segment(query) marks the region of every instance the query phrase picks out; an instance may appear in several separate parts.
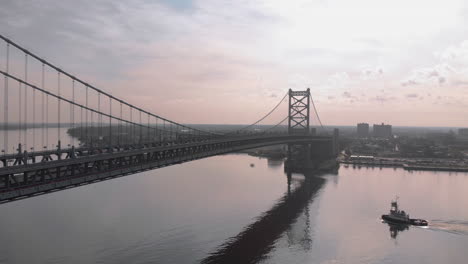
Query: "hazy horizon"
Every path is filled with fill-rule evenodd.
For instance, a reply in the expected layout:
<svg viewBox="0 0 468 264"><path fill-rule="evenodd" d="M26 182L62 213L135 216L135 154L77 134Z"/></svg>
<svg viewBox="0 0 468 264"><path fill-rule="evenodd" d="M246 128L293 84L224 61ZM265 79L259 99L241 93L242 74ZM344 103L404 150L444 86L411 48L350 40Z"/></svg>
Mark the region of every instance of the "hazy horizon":
<svg viewBox="0 0 468 264"><path fill-rule="evenodd" d="M402 126L384 123L387 125L391 125L393 129L408 128L433 129L451 129L468 128L468 126L463 127L451 126ZM224 126L237 127L250 126L251 124L244 123L234 124L227 124L205 123L200 123L196 124L190 123L185 123L181 125L194 126L194 127L201 126ZM57 127L58 123L52 123L54 122L46 123L38 123L26 123L28 126L28 128L41 128L42 125L52 127ZM329 124L331 125L324 125L324 128L356 128L357 124L353 125ZM69 128L73 125L77 126L82 125L86 125L86 122L80 123L81 122L71 123L66 122L59 125L64 128ZM270 127L276 124L261 124L259 125L255 125L252 129L256 127ZM20 123L9 122L8 126L20 126ZM381 125L381 123L375 124L368 123L371 130L373 125ZM4 123L0 123L0 130L4 129ZM316 128L320 128L320 125L311 125L310 127ZM278 127L287 127L286 123L283 125L278 125ZM99 124L98 122L88 123L89 124L93 124L95 125ZM103 127L107 127L109 124L103 124ZM111 124L116 127L120 124ZM21 125L22 126L26 125L23 122ZM157 126L163 126L161 123ZM154 124L149 125L154 127ZM145 124L143 121L141 124Z"/></svg>

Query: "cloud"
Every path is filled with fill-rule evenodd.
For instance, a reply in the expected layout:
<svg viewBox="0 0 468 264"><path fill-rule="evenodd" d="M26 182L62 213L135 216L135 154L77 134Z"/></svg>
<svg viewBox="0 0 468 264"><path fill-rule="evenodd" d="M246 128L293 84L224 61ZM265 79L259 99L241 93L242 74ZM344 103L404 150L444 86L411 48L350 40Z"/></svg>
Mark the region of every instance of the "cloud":
<svg viewBox="0 0 468 264"><path fill-rule="evenodd" d="M384 74L384 72L382 68L380 67L376 67L378 68L369 68L362 70L360 79L361 78L363 80L372 80L376 79Z"/></svg>
<svg viewBox="0 0 468 264"><path fill-rule="evenodd" d="M444 63L443 64L439 64L432 67L421 68L412 71L411 75L406 79L401 82L401 86L411 86L423 84L435 84L442 85L447 82L445 81L449 78L455 74L456 70L448 64Z"/></svg>
<svg viewBox="0 0 468 264"><path fill-rule="evenodd" d="M401 85L404 86L411 86L421 84L419 83L415 80L411 79L407 79L407 80L401 82Z"/></svg>
<svg viewBox="0 0 468 264"><path fill-rule="evenodd" d="M289 76L288 85L293 88L298 89L306 89L309 83L310 83L307 77L302 74L296 73Z"/></svg>
<svg viewBox="0 0 468 264"><path fill-rule="evenodd" d="M372 101L376 101L380 103L383 103L393 101L397 99L396 97L392 96L381 95L377 95L377 96L372 97L368 100Z"/></svg>
<svg viewBox="0 0 468 264"><path fill-rule="evenodd" d="M21 1L7 0L2 2L2 7L0 11L0 31L33 52L66 70L106 81L124 79L128 70L160 55L148 53L149 44L155 41L163 41L181 31L169 30L168 21L183 27L189 23L174 11L169 10L165 5L136 0L130 0L123 2L108 0L97 1L85 0L79 2L66 0L53 2L43 0L33 1Z"/></svg>
<svg viewBox="0 0 468 264"><path fill-rule="evenodd" d="M351 79L348 73L346 72L338 72L329 77L328 82L329 85L333 87L337 87L340 88L344 87L350 83L351 81Z"/></svg>
<svg viewBox="0 0 468 264"><path fill-rule="evenodd" d="M468 85L468 39L459 44L450 46L441 52L435 54L435 58L439 61L435 66L419 68L412 71L409 77L400 82L402 86L412 86L426 84L433 85L437 85L464 86Z"/></svg>
<svg viewBox="0 0 468 264"><path fill-rule="evenodd" d="M409 93L411 94L406 94L406 98L418 98L418 94L414 93Z"/></svg>
<svg viewBox="0 0 468 264"><path fill-rule="evenodd" d="M468 64L468 40L464 40L459 44L450 46L441 52L435 54L438 59L452 64L461 64L465 66Z"/></svg>
<svg viewBox="0 0 468 264"><path fill-rule="evenodd" d="M468 86L468 80L455 80L450 83L456 86Z"/></svg>

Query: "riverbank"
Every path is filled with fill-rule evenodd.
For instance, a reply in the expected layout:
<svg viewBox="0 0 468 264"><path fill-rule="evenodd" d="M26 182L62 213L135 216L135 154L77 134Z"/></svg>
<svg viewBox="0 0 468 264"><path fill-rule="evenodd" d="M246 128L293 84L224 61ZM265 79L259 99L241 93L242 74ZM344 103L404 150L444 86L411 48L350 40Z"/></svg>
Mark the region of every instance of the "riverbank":
<svg viewBox="0 0 468 264"><path fill-rule="evenodd" d="M436 171L461 172L468 172L468 164L464 161L448 159L447 160L437 159L419 159L397 158L391 158L367 157L360 159L361 158L352 159L341 157L337 160L341 164L357 166L380 167L395 167L402 168L409 171L413 170Z"/></svg>

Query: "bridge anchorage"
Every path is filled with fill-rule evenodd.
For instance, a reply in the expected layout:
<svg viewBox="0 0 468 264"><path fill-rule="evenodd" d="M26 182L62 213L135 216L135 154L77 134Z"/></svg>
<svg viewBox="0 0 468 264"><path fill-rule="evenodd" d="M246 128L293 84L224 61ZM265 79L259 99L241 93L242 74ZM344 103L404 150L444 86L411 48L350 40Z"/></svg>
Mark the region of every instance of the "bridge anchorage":
<svg viewBox="0 0 468 264"><path fill-rule="evenodd" d="M0 155L0 203L4 203L145 171L217 155L266 146L288 144L290 152L288 163L290 168L310 168L310 160L315 157L328 158L336 153L337 136L319 135L310 130L309 121L312 108L319 123L321 123L309 91L289 91L273 109L255 123L234 131L213 132L178 123L145 110L110 94L65 71L0 34L0 46L5 48L4 56L0 56L0 65L6 65L0 71L3 80L0 84L0 98L3 98L3 115L0 115L0 123L3 134L3 144ZM278 109L289 93L289 114L277 124L270 127L254 127ZM285 120L289 121L287 133L279 129ZM64 131L72 137L71 142L64 144ZM14 139L6 132L10 130L17 131ZM55 138L50 137L52 128L57 133ZM295 155L301 151L304 155Z"/></svg>

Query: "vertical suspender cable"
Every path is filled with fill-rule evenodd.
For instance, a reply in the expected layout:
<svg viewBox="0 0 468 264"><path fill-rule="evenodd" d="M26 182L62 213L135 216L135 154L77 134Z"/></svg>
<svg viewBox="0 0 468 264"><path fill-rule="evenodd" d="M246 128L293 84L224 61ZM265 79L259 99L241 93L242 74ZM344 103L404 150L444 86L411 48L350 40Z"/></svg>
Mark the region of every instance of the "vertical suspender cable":
<svg viewBox="0 0 468 264"><path fill-rule="evenodd" d="M130 107L130 122L131 120L130 128L130 132L131 144L134 144L134 132L133 115L133 109L134 108Z"/></svg>
<svg viewBox="0 0 468 264"><path fill-rule="evenodd" d="M33 107L32 115L32 122L33 126L32 127L33 135L32 150L35 151L36 149L36 93L35 89L32 89L33 94L33 98L32 109Z"/></svg>
<svg viewBox="0 0 468 264"><path fill-rule="evenodd" d="M133 145L134 141L133 132L133 111L132 107L129 107L130 113L130 119L131 123L128 124L127 122L126 126L128 127L128 135L130 136L127 141L127 144L129 144Z"/></svg>
<svg viewBox="0 0 468 264"><path fill-rule="evenodd" d="M27 136L27 125L28 127L27 120L27 112L28 108L27 95L27 85L24 85L24 150L27 150L28 141ZM25 82L27 82L27 72L28 60L28 56L29 55L25 54L25 72L24 70L25 78Z"/></svg>
<svg viewBox="0 0 468 264"><path fill-rule="evenodd" d="M149 144L150 140L150 116L148 113L148 120L147 133L147 137L146 142L148 142Z"/></svg>
<svg viewBox="0 0 468 264"><path fill-rule="evenodd" d="M75 125L75 116L74 118L75 110L74 105L75 104L70 104L70 120L72 124L71 123L72 129L76 136ZM76 81L72 80L72 102L74 103L75 101L75 82ZM76 137L72 136L72 146L76 145L75 144L75 138Z"/></svg>
<svg viewBox="0 0 468 264"><path fill-rule="evenodd" d="M58 111L57 118L58 122L57 126L58 130L58 144L60 147L61 141L61 105L61 101L59 97L57 100L58 105L57 107ZM61 94L60 76L60 72L58 72L58 80L57 84L58 90L58 95L60 98Z"/></svg>
<svg viewBox="0 0 468 264"><path fill-rule="evenodd" d="M158 119L156 116L154 119L154 136L153 141L157 141L158 137Z"/></svg>
<svg viewBox="0 0 468 264"><path fill-rule="evenodd" d="M126 135L125 144L128 145L131 143L131 133L130 124L127 122L125 122L124 125L125 125ZM131 117L131 110L130 112L130 119Z"/></svg>
<svg viewBox="0 0 468 264"><path fill-rule="evenodd" d="M85 100L86 110L85 115L86 115L85 119L86 123L85 134L85 144L89 144L89 137L88 139L89 134L88 119L88 111L90 111L86 109L88 109L88 87L87 85L85 91L86 95L86 102Z"/></svg>
<svg viewBox="0 0 468 264"><path fill-rule="evenodd" d="M163 123L162 138L163 142L167 141L166 140L165 127L165 125L166 121L163 119Z"/></svg>
<svg viewBox="0 0 468 264"><path fill-rule="evenodd" d="M18 82L19 86L19 95L18 99L19 119L19 123L18 144L21 144L22 140L22 89L21 82Z"/></svg>
<svg viewBox="0 0 468 264"><path fill-rule="evenodd" d="M90 138L91 146L95 145L94 144L94 137L93 139L94 133L94 128L93 130L94 122L94 115L93 111L90 111L90 131L89 135L90 133Z"/></svg>
<svg viewBox="0 0 468 264"><path fill-rule="evenodd" d="M80 138L79 136L80 141L79 145L82 145L83 137L83 128L84 124L83 119L83 108L81 105L80 110Z"/></svg>
<svg viewBox="0 0 468 264"><path fill-rule="evenodd" d="M125 140L125 145L127 145L131 144L132 137L131 136L131 126L130 128L131 123L126 122L122 124L126 125L125 126L125 132L126 130L125 135L126 133ZM129 114L130 118L130 120L132 119L132 115L131 108L129 108L130 112Z"/></svg>
<svg viewBox="0 0 468 264"><path fill-rule="evenodd" d="M143 134L142 125L142 113L143 112L139 111L139 125L140 123L139 130L140 130L139 133L139 144L142 144L143 142L142 138Z"/></svg>
<svg viewBox="0 0 468 264"><path fill-rule="evenodd" d="M173 133L172 126L172 122L169 122L170 137L170 140L172 143L173 139Z"/></svg>
<svg viewBox="0 0 468 264"><path fill-rule="evenodd" d="M49 132L48 134L49 126L49 99L48 101L49 96L47 93L46 98L46 121L45 128L46 132L45 136L46 140L46 150L49 146ZM45 82L45 80L43 77L43 82Z"/></svg>
<svg viewBox="0 0 468 264"><path fill-rule="evenodd" d="M98 119L98 139L99 145L101 145L102 131L102 124L101 119L102 117L99 113L97 117ZM100 93L98 93L98 112L100 112Z"/></svg>
<svg viewBox="0 0 468 264"><path fill-rule="evenodd" d="M121 144L122 127L122 102L120 102L120 113L119 128L118 142L118 146L122 145Z"/></svg>
<svg viewBox="0 0 468 264"><path fill-rule="evenodd" d="M113 98L109 97L109 147L113 146L112 145L112 99Z"/></svg>
<svg viewBox="0 0 468 264"><path fill-rule="evenodd" d="M4 122L5 126L4 137L4 153L7 154L8 152L9 147L8 136L9 127L8 112L8 80L7 76L5 76L4 81L5 81L4 108ZM9 43L7 43L6 50L6 73L10 72L9 71Z"/></svg>
<svg viewBox="0 0 468 264"><path fill-rule="evenodd" d="M43 149L45 145L45 94L43 93L41 93L41 118L42 122L41 137L41 143ZM41 86L45 91L44 82L44 67L45 67L44 63L42 63L42 67L41 82Z"/></svg>

